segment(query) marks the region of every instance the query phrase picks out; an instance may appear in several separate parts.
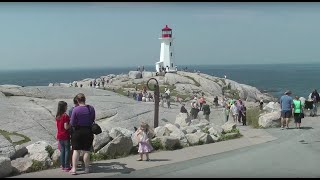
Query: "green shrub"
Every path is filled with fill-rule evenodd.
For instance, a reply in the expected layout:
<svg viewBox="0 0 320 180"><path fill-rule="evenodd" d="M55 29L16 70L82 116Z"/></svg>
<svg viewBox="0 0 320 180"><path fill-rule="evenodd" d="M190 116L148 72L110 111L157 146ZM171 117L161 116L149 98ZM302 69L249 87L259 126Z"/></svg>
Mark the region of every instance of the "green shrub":
<svg viewBox="0 0 320 180"><path fill-rule="evenodd" d="M50 158L53 154L54 152L54 149L49 145L45 147L45 149L48 153Z"/></svg>
<svg viewBox="0 0 320 180"><path fill-rule="evenodd" d="M258 122L260 113L262 112L260 110L257 106L256 108L252 108L248 109L246 113L247 115L246 120L248 125L249 125L254 128L258 128L260 127Z"/></svg>
<svg viewBox="0 0 320 180"><path fill-rule="evenodd" d="M162 144L161 140L157 138L157 139L151 141L151 143L152 147L156 150L164 150L165 149Z"/></svg>
<svg viewBox="0 0 320 180"><path fill-rule="evenodd" d="M209 129L208 127L204 127L206 128L202 129L203 132L209 134L210 134Z"/></svg>
<svg viewBox="0 0 320 180"><path fill-rule="evenodd" d="M195 85L198 87L200 87L200 83L198 82L192 77L186 75L185 77L194 81Z"/></svg>
<svg viewBox="0 0 320 180"><path fill-rule="evenodd" d="M47 168L43 166L43 165L40 161L34 160L32 160L32 164L29 170L27 171L30 172L34 172L43 170L47 169Z"/></svg>

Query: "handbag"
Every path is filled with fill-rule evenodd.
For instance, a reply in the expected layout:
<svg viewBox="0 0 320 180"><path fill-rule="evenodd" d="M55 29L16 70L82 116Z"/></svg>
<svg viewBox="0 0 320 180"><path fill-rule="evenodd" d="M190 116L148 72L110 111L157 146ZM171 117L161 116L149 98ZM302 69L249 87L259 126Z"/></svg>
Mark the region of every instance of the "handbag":
<svg viewBox="0 0 320 180"><path fill-rule="evenodd" d="M304 118L304 116L305 116L303 112L302 111L299 115L300 118Z"/></svg>
<svg viewBox="0 0 320 180"><path fill-rule="evenodd" d="M94 122L91 127L92 133L96 135L102 133L101 127L97 124Z"/></svg>

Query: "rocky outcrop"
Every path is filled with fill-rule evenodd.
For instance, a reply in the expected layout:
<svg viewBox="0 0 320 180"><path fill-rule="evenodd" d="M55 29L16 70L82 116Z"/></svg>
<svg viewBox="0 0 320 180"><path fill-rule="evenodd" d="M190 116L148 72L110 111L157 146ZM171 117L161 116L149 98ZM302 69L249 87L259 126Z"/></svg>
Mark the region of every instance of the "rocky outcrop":
<svg viewBox="0 0 320 180"><path fill-rule="evenodd" d="M233 130L236 129L236 123L230 122L226 122L225 124L221 126L224 132L228 132Z"/></svg>
<svg viewBox="0 0 320 180"><path fill-rule="evenodd" d="M112 139L109 135L109 132L107 131L103 131L103 132L99 134L94 136L93 144L93 148L94 152L96 152L109 143Z"/></svg>
<svg viewBox="0 0 320 180"><path fill-rule="evenodd" d="M177 124L181 127L189 126L191 122L190 115L189 117L187 113L179 113L176 117L175 125L176 124Z"/></svg>
<svg viewBox="0 0 320 180"><path fill-rule="evenodd" d="M3 136L0 133L0 157L5 157L10 158L14 157L15 153L15 149L13 145Z"/></svg>
<svg viewBox="0 0 320 180"><path fill-rule="evenodd" d="M103 154L105 154L112 157L127 155L129 154L133 146L133 144L131 138L132 137L128 137L121 135L119 136L118 136L101 149L98 152L98 153Z"/></svg>
<svg viewBox="0 0 320 180"><path fill-rule="evenodd" d="M163 126L158 126L160 127L155 128L155 135L156 137L163 136L169 136L171 132L168 128Z"/></svg>
<svg viewBox="0 0 320 180"><path fill-rule="evenodd" d="M19 158L25 156L28 152L28 150L25 146L21 145L17 145L16 147L15 145L15 152L13 156L10 158L13 159Z"/></svg>
<svg viewBox="0 0 320 180"><path fill-rule="evenodd" d="M260 126L265 128L270 127L280 127L280 117L281 113L280 111L276 111L274 112L268 113L260 116L258 121L259 125Z"/></svg>
<svg viewBox="0 0 320 180"><path fill-rule="evenodd" d="M281 108L279 103L277 102L270 102L262 109L268 112L282 111L281 110Z"/></svg>
<svg viewBox="0 0 320 180"><path fill-rule="evenodd" d="M124 128L118 127L114 127L116 128L112 128L109 134L111 138L115 139L117 136L123 135L127 137L131 137L134 132Z"/></svg>
<svg viewBox="0 0 320 180"><path fill-rule="evenodd" d="M179 146L180 146L180 142L178 138L170 136L162 136L160 137L156 137L153 139L151 140L154 142L156 141L160 141L162 146L166 149L174 149Z"/></svg>
<svg viewBox="0 0 320 180"><path fill-rule="evenodd" d="M61 153L59 149L56 149L52 155L51 157L52 161L59 161L59 160Z"/></svg>
<svg viewBox="0 0 320 180"><path fill-rule="evenodd" d="M28 172L31 168L33 163L31 158L27 157L23 158L18 158L12 161L11 162L13 168L13 172L20 174L18 173Z"/></svg>
<svg viewBox="0 0 320 180"><path fill-rule="evenodd" d="M142 73L139 71L130 71L129 74L128 73L130 79L138 79L142 78Z"/></svg>
<svg viewBox="0 0 320 180"><path fill-rule="evenodd" d="M41 141L39 141L26 147L28 150L28 157L33 160L41 162L43 166L50 166L52 162L48 152L47 153L46 147L49 146L50 146L47 142Z"/></svg>
<svg viewBox="0 0 320 180"><path fill-rule="evenodd" d="M11 174L12 170L13 170L10 159L6 157L0 157L0 178L2 178L6 177Z"/></svg>

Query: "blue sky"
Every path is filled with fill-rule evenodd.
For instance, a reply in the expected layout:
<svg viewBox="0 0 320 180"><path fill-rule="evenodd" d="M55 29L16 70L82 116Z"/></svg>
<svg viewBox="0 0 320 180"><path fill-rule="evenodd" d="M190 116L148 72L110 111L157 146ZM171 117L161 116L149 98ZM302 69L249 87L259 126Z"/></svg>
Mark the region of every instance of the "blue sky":
<svg viewBox="0 0 320 180"><path fill-rule="evenodd" d="M15 69L44 69L67 68L100 67L120 67L148 65L153 65L159 59L160 44L159 37L162 29L166 24L173 29L175 57L175 61L177 65L195 64L199 65L210 64L255 64L278 63L305 63L320 62L320 3L245 3L228 2L184 3L126 2L118 3L114 2L52 3L17 3L0 3L0 70Z"/></svg>

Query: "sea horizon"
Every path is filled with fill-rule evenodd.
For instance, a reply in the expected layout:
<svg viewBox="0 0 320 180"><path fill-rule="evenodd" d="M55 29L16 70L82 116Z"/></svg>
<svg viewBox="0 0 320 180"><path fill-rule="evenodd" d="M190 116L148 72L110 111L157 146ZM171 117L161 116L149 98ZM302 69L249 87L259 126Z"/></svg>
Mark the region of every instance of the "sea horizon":
<svg viewBox="0 0 320 180"><path fill-rule="evenodd" d="M318 89L317 79L320 75L318 71L320 67L320 63L278 63L276 64L226 64L204 65L182 65L178 66L178 71L186 67L187 67L190 72L196 71L217 77L224 77L225 74L228 79L235 81L242 84L246 84L258 88L260 91L269 93L276 97L280 97L287 88L292 91L294 96L295 95L307 97L312 90L313 89ZM8 70L2 71L0 69L0 85L8 84L24 86L47 86L51 83L68 83L81 80L88 78L96 78L110 74L126 74L130 71L135 71L138 67L129 66L127 67L99 67L77 68L63 68L41 69ZM146 71L155 71L155 67L151 65L144 66Z"/></svg>

